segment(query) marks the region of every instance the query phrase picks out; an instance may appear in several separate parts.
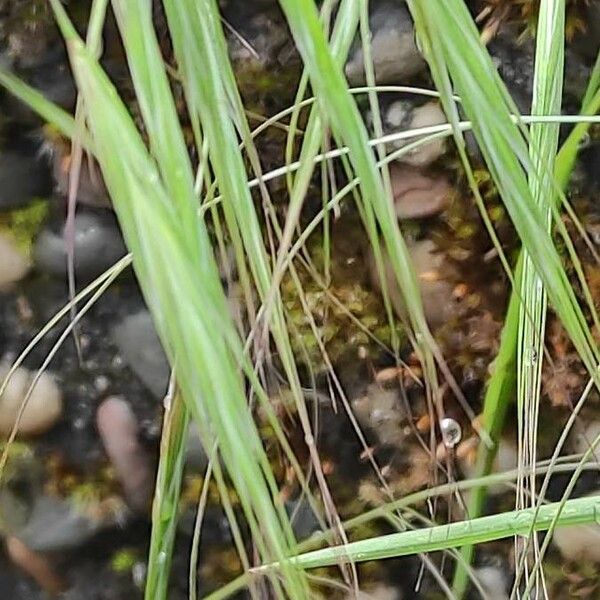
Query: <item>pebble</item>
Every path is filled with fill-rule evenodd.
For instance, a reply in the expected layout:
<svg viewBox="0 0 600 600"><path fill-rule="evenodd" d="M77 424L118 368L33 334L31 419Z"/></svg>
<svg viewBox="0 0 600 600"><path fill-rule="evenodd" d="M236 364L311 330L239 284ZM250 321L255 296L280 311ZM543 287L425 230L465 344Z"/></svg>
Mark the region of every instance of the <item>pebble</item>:
<svg viewBox="0 0 600 600"><path fill-rule="evenodd" d="M51 552L64 551L82 546L105 526L102 520L90 518L85 514L70 500L42 494L36 497L28 517L26 525L15 534L34 552Z"/></svg>
<svg viewBox="0 0 600 600"><path fill-rule="evenodd" d="M559 550L562 556L565 560L573 562L580 561L590 561L596 563L600 563L600 524L590 524L588 525L578 525L563 527L557 527L553 534L553 543Z"/></svg>
<svg viewBox="0 0 600 600"><path fill-rule="evenodd" d="M408 100L398 100L391 103L383 112L382 116L384 133L391 134L414 129L418 129L447 123L446 116L438 102L428 102L419 106ZM425 167L440 158L446 152L446 138L439 138L424 145L418 147L399 157L398 161L417 167ZM388 153L414 142L422 138L416 137L408 139L393 141L387 145Z"/></svg>
<svg viewBox="0 0 600 600"><path fill-rule="evenodd" d="M197 425L195 422L191 422L188 429L185 453L186 458L185 462L186 468L200 474L204 474L208 465L208 459L200 438L200 433Z"/></svg>
<svg viewBox="0 0 600 600"><path fill-rule="evenodd" d="M452 192L452 188L446 179L441 176L430 176L411 166L397 163L390 165L390 176L396 215L399 219L417 219L433 216L441 212L448 206Z"/></svg>
<svg viewBox="0 0 600 600"><path fill-rule="evenodd" d="M29 270L31 265L29 260L25 254L19 250L11 239L0 231L0 288L19 281L25 277Z"/></svg>
<svg viewBox="0 0 600 600"><path fill-rule="evenodd" d="M43 556L33 551L17 537L11 536L6 541L6 549L8 556L15 565L21 569L34 580L44 591L53 596L58 594L65 590L66 583L53 568L49 560Z"/></svg>
<svg viewBox="0 0 600 600"><path fill-rule="evenodd" d="M486 565L474 570L474 573L480 585L486 593L486 600L508 600L507 578L506 573L508 567L504 567L504 571L501 566Z"/></svg>
<svg viewBox="0 0 600 600"><path fill-rule="evenodd" d="M43 198L48 196L52 189L52 185L49 167L45 159L37 154L37 148L23 148L0 151L0 211L13 209L22 207L36 198Z"/></svg>
<svg viewBox="0 0 600 600"><path fill-rule="evenodd" d="M578 158L584 170L586 183L590 193L597 194L600 192L600 142L593 142L581 150Z"/></svg>
<svg viewBox="0 0 600 600"><path fill-rule="evenodd" d="M81 211L76 214L75 221L74 251L75 261L75 274L78 279L89 280L98 276L113 265L127 253L115 216L110 211ZM67 277L67 249L64 233L65 222L62 218L60 221L48 224L39 234L34 245L34 262L38 269L54 276L61 277Z"/></svg>
<svg viewBox="0 0 600 600"><path fill-rule="evenodd" d="M292 528L295 536L297 540L303 540L309 537L314 533L321 530L319 522L305 496L297 500L292 500L285 502L286 511L291 520Z"/></svg>
<svg viewBox="0 0 600 600"><path fill-rule="evenodd" d="M122 398L113 396L104 400L98 408L96 419L98 430L107 454L116 472L123 489L127 501L131 508L142 512L148 509L152 496L154 484L154 475L150 459L146 451L138 440L138 422L129 404Z"/></svg>
<svg viewBox="0 0 600 600"><path fill-rule="evenodd" d="M295 51L290 38L287 26L279 11L273 11L273 3L267 2L263 8L256 1L239 3L225 7L222 13L230 27L226 27L229 54L233 62L244 61L251 70L253 64L258 64L264 67L271 65L284 66Z"/></svg>
<svg viewBox="0 0 600 600"><path fill-rule="evenodd" d="M35 88L43 94L45 98L58 105L69 112L73 111L75 106L77 90L71 72L67 59L57 57L57 59L43 65L21 70L20 74L31 86Z"/></svg>
<svg viewBox="0 0 600 600"><path fill-rule="evenodd" d="M170 367L160 341L157 334L149 311L145 309L127 316L112 330L112 336L122 355L129 367L156 398L161 399L166 395L170 373Z"/></svg>
<svg viewBox="0 0 600 600"><path fill-rule="evenodd" d="M429 325L434 329L453 319L460 314L461 306L453 296L453 286L446 278L452 275L452 269L445 259L442 253L436 252L436 246L433 241L426 239L409 244L409 250L420 286L424 312ZM406 316L405 302L397 284L395 274L389 258L384 254L384 265L390 299L396 312L401 318ZM377 289L381 289L374 258L371 253L370 260L371 267L370 271L372 283Z"/></svg>
<svg viewBox="0 0 600 600"><path fill-rule="evenodd" d="M409 12L405 5L398 1L384 0L379 2L372 2L369 21L372 34L371 45L371 52L374 65L375 79L377 84L402 84L423 70L426 64L416 45L413 23ZM351 85L358 86L366 83L366 79L361 40L357 39L353 45L345 70L347 78Z"/></svg>
<svg viewBox="0 0 600 600"><path fill-rule="evenodd" d="M28 400L19 425L18 431L19 435L37 435L47 431L60 419L63 409L62 394L53 377L45 372L41 376L33 389L32 393ZM6 388L0 399L0 434L8 435L14 425L22 403L35 374L20 366L11 377ZM9 365L0 363L0 381L4 380L9 370Z"/></svg>

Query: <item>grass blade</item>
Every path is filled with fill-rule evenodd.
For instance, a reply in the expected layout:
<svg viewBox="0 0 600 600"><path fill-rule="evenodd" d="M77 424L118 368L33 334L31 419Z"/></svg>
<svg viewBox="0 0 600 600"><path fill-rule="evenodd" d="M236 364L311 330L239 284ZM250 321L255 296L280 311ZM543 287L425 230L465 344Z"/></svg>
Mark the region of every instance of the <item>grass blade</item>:
<svg viewBox="0 0 600 600"><path fill-rule="evenodd" d="M168 405L165 411L161 440L159 465L152 510L152 528L145 591L146 600L167 598L171 561L178 521L178 507L185 462L185 453L189 420L189 414L179 394L169 394Z"/></svg>
<svg viewBox="0 0 600 600"><path fill-rule="evenodd" d="M306 553L293 558L293 564L304 569L316 568L335 564L340 560L351 560L359 562L384 559L412 554L437 551L468 544L482 543L528 533L529 529L540 531L548 529L559 511L560 503L553 503L542 506L537 513L531 508L497 514L476 519L381 536L376 538L354 542L345 546L331 547ZM558 526L577 525L596 521L600 512L600 495L570 500L566 503L558 519ZM266 565L252 571L257 573L278 567L276 565Z"/></svg>
<svg viewBox="0 0 600 600"><path fill-rule="evenodd" d="M434 355L435 345L424 316L419 287L407 247L398 227L392 204L387 195L373 154L369 147L367 133L357 108L350 94L340 66L331 55L314 4L296 0L281 0L281 4L311 80L312 86L323 114L330 124L337 142L348 146L351 165L360 180L362 205L373 211L381 231L399 286L405 297L409 319L417 340L416 350L422 362L428 389L433 395L439 408L438 386Z"/></svg>
<svg viewBox="0 0 600 600"><path fill-rule="evenodd" d="M221 458L240 496L240 501L254 535L254 540L261 556L285 557L286 538L280 512L274 508L272 472L246 401L240 370L241 344L226 306L226 302L212 252L201 255L185 236L188 225L181 223L178 202L186 202L186 197L171 200L168 193L169 179L162 180L154 161L145 148L128 112L94 58L87 51L70 25L59 2L52 3L66 38L73 69L86 109L98 159L127 243L133 254L134 267L171 363L175 365L176 376L184 399L200 429L206 448L216 437ZM295 570L283 583L284 588L296 591L303 588L302 579ZM168 106L157 105L165 127L175 126ZM210 248L207 232L201 221L197 221L201 248ZM184 170L184 175L192 179L192 173ZM118 157L114 151L115 146L121 148ZM273 581L275 588L280 588L278 581Z"/></svg>

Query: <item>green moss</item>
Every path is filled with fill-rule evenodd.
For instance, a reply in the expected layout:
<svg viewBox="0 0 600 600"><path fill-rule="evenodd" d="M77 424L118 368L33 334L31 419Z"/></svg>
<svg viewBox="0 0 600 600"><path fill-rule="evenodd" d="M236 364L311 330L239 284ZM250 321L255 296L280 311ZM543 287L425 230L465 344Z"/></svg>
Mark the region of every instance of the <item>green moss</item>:
<svg viewBox="0 0 600 600"><path fill-rule="evenodd" d="M15 475L23 468L31 469L31 465L35 463L34 452L32 447L29 443L20 441L13 441L8 448L8 458L5 469L2 475L4 481L10 480ZM6 442L3 441L0 445L0 454L6 451Z"/></svg>
<svg viewBox="0 0 600 600"><path fill-rule="evenodd" d="M112 555L111 562L111 568L117 573L122 574L130 572L134 565L135 565L139 558L136 551L130 548L121 548Z"/></svg>
<svg viewBox="0 0 600 600"><path fill-rule="evenodd" d="M0 230L7 234L15 242L16 246L28 256L30 255L34 239L46 218L49 210L49 206L47 201L40 199L34 201L24 208L11 211L6 213L0 214Z"/></svg>
<svg viewBox="0 0 600 600"><path fill-rule="evenodd" d="M349 352L356 354L359 346L364 346L375 351L375 343L368 334L373 335L386 345L390 345L391 333L379 296L361 283L350 281L334 282L325 290L307 275L301 276L306 305L315 324L317 333L324 345L330 359L334 364ZM287 279L281 288L291 330L298 333L292 337L292 347L299 363L310 362L311 367L318 372L325 368L325 363L317 340L310 325L310 318L306 313L291 279Z"/></svg>

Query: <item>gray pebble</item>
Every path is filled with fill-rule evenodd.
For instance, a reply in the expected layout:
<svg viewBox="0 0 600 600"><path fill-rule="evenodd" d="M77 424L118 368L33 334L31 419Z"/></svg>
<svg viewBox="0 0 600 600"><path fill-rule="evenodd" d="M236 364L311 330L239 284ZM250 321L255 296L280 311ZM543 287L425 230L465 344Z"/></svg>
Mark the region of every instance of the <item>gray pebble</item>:
<svg viewBox="0 0 600 600"><path fill-rule="evenodd" d="M0 490L0 529L3 535L8 536L12 535L17 537L33 551L61 551L78 547L86 542L96 533L103 528L114 524L114 517L91 517L92 511L84 512L83 507L76 506L72 500L49 495L44 492L44 468L32 454L15 457L12 463L12 469Z"/></svg>
<svg viewBox="0 0 600 600"><path fill-rule="evenodd" d="M426 64L417 47L415 39L413 24L410 14L404 3L385 0L374 4L370 14L370 28L372 33L371 48L376 82L380 84L405 83L407 79L417 74L425 68ZM346 65L346 74L351 85L363 85L366 81L361 40L356 40L351 51L349 59Z"/></svg>
<svg viewBox="0 0 600 600"><path fill-rule="evenodd" d="M144 309L136 313L126 316L112 331L113 338L127 364L156 398L162 399L166 393L170 374L170 367L154 326L150 313Z"/></svg>
<svg viewBox="0 0 600 600"><path fill-rule="evenodd" d="M457 302L452 293L454 287L451 282L454 272L452 266L445 258L443 254L438 252L435 243L429 239L424 239L409 244L409 250L420 286L425 316L430 326L434 329L459 316L464 310L464 306ZM406 309L403 297L397 283L394 270L388 256L384 252L384 265L391 301L397 314L402 318L406 318ZM381 289L373 256L371 254L370 258L372 282L376 288Z"/></svg>
<svg viewBox="0 0 600 600"><path fill-rule="evenodd" d="M92 520L75 507L70 501L44 495L37 497L34 503L26 526L18 532L18 537L32 550L40 552L55 551L61 551L81 546L103 527L103 522Z"/></svg>
<svg viewBox="0 0 600 600"><path fill-rule="evenodd" d="M291 520L295 537L299 540L306 539L314 533L321 530L319 522L306 498L303 495L300 499L287 501L285 505L286 510Z"/></svg>
<svg viewBox="0 0 600 600"><path fill-rule="evenodd" d="M74 248L76 277L83 280L92 279L101 274L125 255L127 251L115 217L107 211L97 212L78 212L75 219L75 233ZM34 248L34 262L38 269L49 274L60 277L66 277L67 271L67 249L64 237L64 222L57 228L49 225L44 228L37 238Z"/></svg>
<svg viewBox="0 0 600 600"><path fill-rule="evenodd" d="M445 124L447 120L439 102L435 101L430 101L420 105L413 100L398 100L392 102L382 110L382 121L383 131L386 135ZM399 161L417 167L426 167L438 159L446 152L446 139L439 138L428 143L415 148L398 158ZM391 142L387 144L388 154L420 139L418 136ZM372 117L369 113L368 121L372 124Z"/></svg>

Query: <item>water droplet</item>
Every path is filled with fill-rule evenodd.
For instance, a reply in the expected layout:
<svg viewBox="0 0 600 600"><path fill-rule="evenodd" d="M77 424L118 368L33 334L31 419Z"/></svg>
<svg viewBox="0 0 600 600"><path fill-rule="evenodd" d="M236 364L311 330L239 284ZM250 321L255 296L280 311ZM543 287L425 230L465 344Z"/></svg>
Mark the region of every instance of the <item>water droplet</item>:
<svg viewBox="0 0 600 600"><path fill-rule="evenodd" d="M448 448L453 448L459 443L462 437L462 432L460 424L455 420L451 418L443 418L440 423L440 429L442 433L444 445Z"/></svg>

